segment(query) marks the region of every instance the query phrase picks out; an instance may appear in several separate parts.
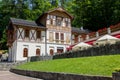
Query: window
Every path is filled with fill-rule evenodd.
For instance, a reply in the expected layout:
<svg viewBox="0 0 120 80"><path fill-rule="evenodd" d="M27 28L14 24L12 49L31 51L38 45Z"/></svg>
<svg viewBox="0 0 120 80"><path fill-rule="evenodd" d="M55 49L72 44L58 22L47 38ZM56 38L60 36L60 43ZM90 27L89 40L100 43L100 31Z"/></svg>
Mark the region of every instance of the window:
<svg viewBox="0 0 120 80"><path fill-rule="evenodd" d="M79 42L78 41L78 35L75 35L75 43Z"/></svg>
<svg viewBox="0 0 120 80"><path fill-rule="evenodd" d="M50 55L53 55L54 53L53 49L50 49Z"/></svg>
<svg viewBox="0 0 120 80"><path fill-rule="evenodd" d="M65 18L65 26L68 26L68 20L69 19Z"/></svg>
<svg viewBox="0 0 120 80"><path fill-rule="evenodd" d="M41 31L37 31L37 38L41 38Z"/></svg>
<svg viewBox="0 0 120 80"><path fill-rule="evenodd" d="M50 32L49 35L49 41L52 42L53 40L53 32Z"/></svg>
<svg viewBox="0 0 120 80"><path fill-rule="evenodd" d="M59 33L56 33L55 36L56 41L58 44L59 40Z"/></svg>
<svg viewBox="0 0 120 80"><path fill-rule="evenodd" d="M40 56L40 49L36 49L36 56Z"/></svg>
<svg viewBox="0 0 120 80"><path fill-rule="evenodd" d="M65 21L65 25L68 26L68 21Z"/></svg>
<svg viewBox="0 0 120 80"><path fill-rule="evenodd" d="M23 50L23 57L28 57L28 50L29 49L25 48Z"/></svg>
<svg viewBox="0 0 120 80"><path fill-rule="evenodd" d="M63 47L57 47L57 52L58 54L63 53Z"/></svg>
<svg viewBox="0 0 120 80"><path fill-rule="evenodd" d="M56 26L62 26L62 19L64 18L60 17L57 17L56 20Z"/></svg>
<svg viewBox="0 0 120 80"><path fill-rule="evenodd" d="M53 19L50 19L50 24L53 25Z"/></svg>
<svg viewBox="0 0 120 80"><path fill-rule="evenodd" d="M25 37L29 37L29 30L25 30Z"/></svg>
<svg viewBox="0 0 120 80"><path fill-rule="evenodd" d="M66 34L66 43L70 43L70 35L68 34Z"/></svg>
<svg viewBox="0 0 120 80"><path fill-rule="evenodd" d="M64 35L65 34L61 33L61 40L64 40Z"/></svg>
<svg viewBox="0 0 120 80"><path fill-rule="evenodd" d="M59 33L56 33L56 40L59 40Z"/></svg>

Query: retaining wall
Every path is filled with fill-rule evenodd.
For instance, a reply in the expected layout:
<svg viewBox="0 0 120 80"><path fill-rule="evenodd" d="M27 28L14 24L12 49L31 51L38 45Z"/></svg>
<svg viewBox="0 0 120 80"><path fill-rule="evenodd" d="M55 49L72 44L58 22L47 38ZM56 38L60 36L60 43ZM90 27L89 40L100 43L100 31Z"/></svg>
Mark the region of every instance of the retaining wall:
<svg viewBox="0 0 120 80"><path fill-rule="evenodd" d="M28 62L39 61L48 60L52 60L53 58L53 56L31 56L33 57L28 57L28 61L27 59Z"/></svg>
<svg viewBox="0 0 120 80"><path fill-rule="evenodd" d="M114 72L113 74L112 72L113 80L120 80L120 72Z"/></svg>
<svg viewBox="0 0 120 80"><path fill-rule="evenodd" d="M15 69L11 69L10 71L21 75L33 77L42 79L47 80L113 80L112 77L108 77L98 76L90 76L84 75L70 74L60 73L46 72L35 71L21 70Z"/></svg>
<svg viewBox="0 0 120 80"><path fill-rule="evenodd" d="M71 52L67 52L62 54L55 55L54 54L53 59L57 59L68 58L83 57L91 56L95 56L108 55L113 55L120 54L120 42L115 43L117 44L111 44L113 45L108 44L99 46L95 46L88 49L77 51L72 52L71 50Z"/></svg>

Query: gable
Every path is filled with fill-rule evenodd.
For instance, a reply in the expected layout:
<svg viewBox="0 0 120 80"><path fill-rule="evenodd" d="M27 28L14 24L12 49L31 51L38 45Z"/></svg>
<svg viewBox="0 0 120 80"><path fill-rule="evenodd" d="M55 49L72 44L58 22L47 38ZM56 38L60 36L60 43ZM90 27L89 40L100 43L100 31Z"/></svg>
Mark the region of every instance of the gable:
<svg viewBox="0 0 120 80"><path fill-rule="evenodd" d="M51 15L62 17L71 19L70 16L63 12L55 11L52 12L48 14Z"/></svg>
<svg viewBox="0 0 120 80"><path fill-rule="evenodd" d="M72 20L73 20L73 16L72 16L66 11L62 8L60 7L56 8L55 9L42 14L42 15L37 18L39 19L36 19L36 22L39 24L40 23L44 25L45 27L46 23L47 15L51 15L63 17L68 18Z"/></svg>
<svg viewBox="0 0 120 80"><path fill-rule="evenodd" d="M59 7L55 9L47 12L48 14L52 14L58 16L70 18L72 21L73 17L74 16L71 16L67 11L66 12L63 8Z"/></svg>

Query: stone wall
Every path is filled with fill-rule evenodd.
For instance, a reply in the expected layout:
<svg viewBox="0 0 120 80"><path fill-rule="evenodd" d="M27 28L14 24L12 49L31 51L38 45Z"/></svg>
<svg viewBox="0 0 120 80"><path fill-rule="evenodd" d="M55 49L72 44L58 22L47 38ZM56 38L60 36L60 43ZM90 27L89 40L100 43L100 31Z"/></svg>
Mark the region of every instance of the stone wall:
<svg viewBox="0 0 120 80"><path fill-rule="evenodd" d="M0 65L0 71L7 71L14 67L19 65L22 64L26 63L28 61L24 61L20 62L1 62Z"/></svg>
<svg viewBox="0 0 120 80"><path fill-rule="evenodd" d="M11 69L10 71L21 75L33 77L42 79L47 80L112 80L112 77L108 77L98 76L91 76L83 75L71 74L59 73L47 72L33 71L23 70Z"/></svg>
<svg viewBox="0 0 120 80"><path fill-rule="evenodd" d="M53 59L57 59L68 58L83 57L91 56L95 56L108 55L113 55L120 54L120 42L115 43L117 44L111 44L113 45L108 44L99 46L95 46L85 50L76 51L72 52L71 50L71 52L67 52L62 54L55 55L54 54Z"/></svg>
<svg viewBox="0 0 120 80"><path fill-rule="evenodd" d="M39 61L48 60L52 60L53 58L53 56L31 56L33 57L28 57L28 62Z"/></svg>
<svg viewBox="0 0 120 80"><path fill-rule="evenodd" d="M120 80L120 72L115 72L111 75L113 76L113 80Z"/></svg>

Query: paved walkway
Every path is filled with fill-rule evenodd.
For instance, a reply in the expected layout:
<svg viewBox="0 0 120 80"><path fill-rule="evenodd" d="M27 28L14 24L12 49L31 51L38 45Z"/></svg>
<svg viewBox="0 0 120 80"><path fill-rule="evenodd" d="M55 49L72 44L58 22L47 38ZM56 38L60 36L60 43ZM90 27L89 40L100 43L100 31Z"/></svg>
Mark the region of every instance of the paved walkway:
<svg viewBox="0 0 120 80"><path fill-rule="evenodd" d="M15 74L8 71L0 71L0 80L41 80L43 79L38 79L30 77L28 77L20 75Z"/></svg>

